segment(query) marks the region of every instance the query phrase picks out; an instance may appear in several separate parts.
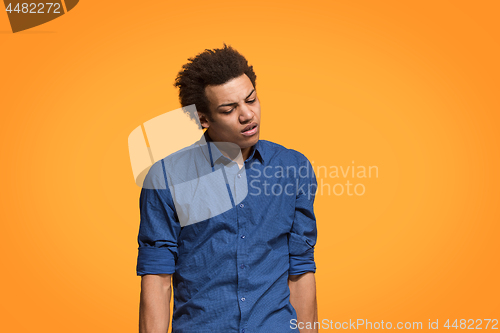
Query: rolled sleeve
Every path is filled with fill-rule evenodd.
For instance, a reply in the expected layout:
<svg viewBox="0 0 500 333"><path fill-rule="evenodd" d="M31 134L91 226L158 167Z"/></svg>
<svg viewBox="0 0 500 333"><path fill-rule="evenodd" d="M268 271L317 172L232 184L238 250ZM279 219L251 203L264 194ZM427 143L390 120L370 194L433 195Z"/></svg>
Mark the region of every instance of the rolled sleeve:
<svg viewBox="0 0 500 333"><path fill-rule="evenodd" d="M299 275L308 272L316 272L316 267L314 259L314 249L317 238L317 231L316 220L313 207L317 185L316 178L312 166L305 156L301 155L302 158L299 164L298 183L295 206L295 213L294 220L289 237L289 275Z"/></svg>
<svg viewBox="0 0 500 333"><path fill-rule="evenodd" d="M177 240L180 230L180 223L179 223L170 191L167 185L167 180L163 162L161 159L151 167L144 181L140 196L140 226L137 240L139 245L136 270L138 276L149 274L173 274L175 271L175 265L178 253L177 246Z"/></svg>

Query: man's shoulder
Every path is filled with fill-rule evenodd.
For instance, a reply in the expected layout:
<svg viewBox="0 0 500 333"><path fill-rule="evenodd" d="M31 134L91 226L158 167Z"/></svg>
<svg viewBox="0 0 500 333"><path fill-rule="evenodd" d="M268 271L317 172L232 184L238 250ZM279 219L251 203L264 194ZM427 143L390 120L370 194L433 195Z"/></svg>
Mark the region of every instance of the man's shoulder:
<svg viewBox="0 0 500 333"><path fill-rule="evenodd" d="M283 161L283 160L296 162L299 163L304 163L308 162L307 157L302 153L297 150L289 148L277 143L271 141L265 140L259 140L260 144L262 148L265 152L266 156L268 156L270 160L275 160L275 159Z"/></svg>

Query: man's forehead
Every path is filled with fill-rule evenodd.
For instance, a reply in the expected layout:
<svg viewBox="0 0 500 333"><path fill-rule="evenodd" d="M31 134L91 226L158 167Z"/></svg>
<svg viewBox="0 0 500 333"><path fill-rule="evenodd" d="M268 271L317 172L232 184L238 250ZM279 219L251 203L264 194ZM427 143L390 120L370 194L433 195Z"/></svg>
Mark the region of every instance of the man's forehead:
<svg viewBox="0 0 500 333"><path fill-rule="evenodd" d="M236 102L247 97L250 92L254 89L251 80L244 74L241 76L233 79L221 85L213 86L208 86L205 88L206 94L208 99L215 104Z"/></svg>

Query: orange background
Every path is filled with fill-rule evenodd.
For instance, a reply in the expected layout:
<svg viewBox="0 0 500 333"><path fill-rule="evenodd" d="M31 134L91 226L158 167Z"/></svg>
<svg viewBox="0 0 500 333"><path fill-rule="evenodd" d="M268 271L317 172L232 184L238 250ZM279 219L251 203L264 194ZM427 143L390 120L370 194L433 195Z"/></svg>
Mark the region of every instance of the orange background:
<svg viewBox="0 0 500 333"><path fill-rule="evenodd" d="M2 260L0 318L4 332L137 332L140 283L135 271L139 220L139 189L134 183L127 148L128 133L145 121L179 106L173 79L184 62L204 49L230 44L247 57L256 70L263 119L261 137L301 151L317 166L378 166L379 178L351 179L351 183L363 182L367 192L362 196L319 195L315 204L319 237L316 249L319 320L421 321L455 319L500 318L499 287L499 147L500 8L499 1L333 1L248 1L191 1L180 4L169 1L86 1L60 18L22 33L12 34L5 12L0 14L2 132L0 141L2 157L1 226ZM329 184L345 183L347 179L325 179Z"/></svg>

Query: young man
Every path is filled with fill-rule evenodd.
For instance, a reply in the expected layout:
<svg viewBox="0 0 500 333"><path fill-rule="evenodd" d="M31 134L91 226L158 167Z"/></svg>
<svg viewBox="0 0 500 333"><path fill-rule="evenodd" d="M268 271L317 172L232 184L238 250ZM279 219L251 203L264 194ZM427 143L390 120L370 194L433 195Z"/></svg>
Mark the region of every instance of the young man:
<svg viewBox="0 0 500 333"><path fill-rule="evenodd" d="M179 73L176 81L182 107L195 104L200 123L206 130L203 136L206 145L197 143L175 157L169 156L153 165L144 182L164 185L143 187L140 198L141 218L138 240L139 246L137 274L142 277L141 287L139 332L144 333L167 332L170 320L171 276L174 293L174 312L172 318L172 333L233 332L249 333L270 332L298 332L318 332L308 328L317 321L314 251L317 233L313 208L316 180L310 162L300 153L271 142L259 139L261 112L255 84L256 76L244 57L232 48L225 45L222 49L207 50L191 59ZM197 198L180 205L179 187L186 183L193 184L190 174L197 174L195 194L189 193L189 198ZM222 191L211 185L202 188L200 179L205 179L219 171L226 186ZM225 198L231 208L220 209L220 198ZM195 218L200 211L209 213ZM172 169L178 170L180 174L172 175ZM235 153L231 145L239 148Z"/></svg>

